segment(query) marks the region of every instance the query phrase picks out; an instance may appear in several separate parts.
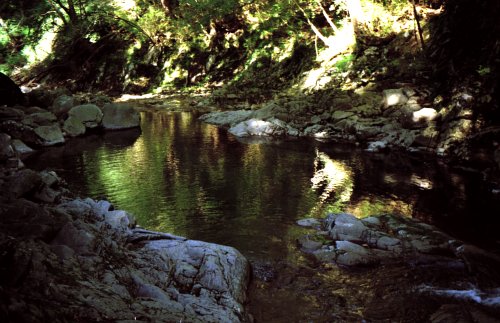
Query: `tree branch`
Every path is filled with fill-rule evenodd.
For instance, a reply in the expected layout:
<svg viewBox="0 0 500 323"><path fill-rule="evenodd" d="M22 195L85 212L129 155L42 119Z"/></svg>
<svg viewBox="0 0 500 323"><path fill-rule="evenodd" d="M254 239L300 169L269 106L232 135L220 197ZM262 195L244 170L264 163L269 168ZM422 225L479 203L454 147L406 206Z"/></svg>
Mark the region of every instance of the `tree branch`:
<svg viewBox="0 0 500 323"><path fill-rule="evenodd" d="M56 13L58 17L62 20L65 25L67 25L67 21L64 16L59 10L54 3L53 0L48 0L49 3L52 7Z"/></svg>
<svg viewBox="0 0 500 323"><path fill-rule="evenodd" d="M420 39L422 50L426 49L425 48L424 39L423 40L422 30L419 19L418 14L415 3L415 0L412 0L413 10L415 20L417 24L418 34Z"/></svg>
<svg viewBox="0 0 500 323"><path fill-rule="evenodd" d="M327 46L329 46L328 39L328 38L324 36L321 32L308 17L307 14L304 9L300 6L298 2L294 0L294 2L304 16L306 20L317 37Z"/></svg>
<svg viewBox="0 0 500 323"><path fill-rule="evenodd" d="M338 29L334 23L331 19L319 0L316 0L316 1L321 9L323 15L329 24L330 26L334 31L336 34L338 31Z"/></svg>

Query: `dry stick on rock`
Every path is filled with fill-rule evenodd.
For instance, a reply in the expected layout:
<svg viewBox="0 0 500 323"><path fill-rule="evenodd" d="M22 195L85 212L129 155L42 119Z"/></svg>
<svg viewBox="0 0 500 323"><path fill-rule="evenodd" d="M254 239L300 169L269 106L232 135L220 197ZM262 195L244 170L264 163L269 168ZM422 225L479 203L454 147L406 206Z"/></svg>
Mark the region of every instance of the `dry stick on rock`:
<svg viewBox="0 0 500 323"><path fill-rule="evenodd" d="M417 25L418 33L419 36L422 49L423 51L425 48L425 46L422 33L422 30L419 19L418 14L415 3L415 0L412 0L413 11L415 20Z"/></svg>

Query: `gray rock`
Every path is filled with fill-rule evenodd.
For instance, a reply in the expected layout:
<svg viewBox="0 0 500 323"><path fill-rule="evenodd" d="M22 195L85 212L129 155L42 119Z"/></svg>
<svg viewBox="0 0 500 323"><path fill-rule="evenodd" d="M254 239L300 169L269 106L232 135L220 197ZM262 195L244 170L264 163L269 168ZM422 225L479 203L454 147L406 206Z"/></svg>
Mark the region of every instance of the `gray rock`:
<svg viewBox="0 0 500 323"><path fill-rule="evenodd" d="M413 107L409 105L393 110L391 114L393 118L397 119L404 129L418 129L425 128L431 124L438 116L438 114L436 110L432 108L422 108L419 106Z"/></svg>
<svg viewBox="0 0 500 323"><path fill-rule="evenodd" d="M267 121L255 119L249 119L251 120L244 121L230 128L229 132L238 137L255 136L281 136L285 134L286 130L283 124L277 119L271 119Z"/></svg>
<svg viewBox="0 0 500 323"><path fill-rule="evenodd" d="M25 113L22 110L15 108L3 106L0 106L0 121L7 120L20 120L24 117Z"/></svg>
<svg viewBox="0 0 500 323"><path fill-rule="evenodd" d="M72 117L70 117L65 120L63 127L63 129L68 136L74 137L79 136L85 134L86 130L86 128L84 124L78 118Z"/></svg>
<svg viewBox="0 0 500 323"><path fill-rule="evenodd" d="M398 253L402 252L402 244L400 240L398 239L386 236L383 236L378 239L376 244L377 248L384 250L394 251L394 252Z"/></svg>
<svg viewBox="0 0 500 323"><path fill-rule="evenodd" d="M331 246L323 246L323 247L315 251L313 251L313 254L317 260L322 262L329 263L334 262L337 256L337 254L335 250L336 249Z"/></svg>
<svg viewBox="0 0 500 323"><path fill-rule="evenodd" d="M92 205L94 213L99 217L103 219L104 219L105 214L109 213L107 212L113 210L113 206L109 201L103 200L99 200L101 201L97 201L94 205Z"/></svg>
<svg viewBox="0 0 500 323"><path fill-rule="evenodd" d="M99 107L93 104L85 104L83 105L79 105L74 107L70 109L68 113L69 117L72 117L78 120L87 128L94 128L100 125L103 117L103 113Z"/></svg>
<svg viewBox="0 0 500 323"><path fill-rule="evenodd" d="M310 122L313 124L318 124L322 121L320 116L314 115L313 117L312 115Z"/></svg>
<svg viewBox="0 0 500 323"><path fill-rule="evenodd" d="M427 122L425 123L427 123L434 120L438 115L438 113L435 109L431 108L423 108L419 110L414 112L413 113L413 121L417 123Z"/></svg>
<svg viewBox="0 0 500 323"><path fill-rule="evenodd" d="M34 152L34 150L28 146L22 141L18 139L13 139L12 142L12 146L15 151L20 154L28 154Z"/></svg>
<svg viewBox="0 0 500 323"><path fill-rule="evenodd" d="M141 229L128 229L129 217L125 211L113 211L110 202L89 199L66 201L55 206L45 206L23 199L11 198L7 204L0 201L1 218L0 233L8 237L9 244L2 244L3 250L12 254L7 263L2 263L4 276L9 288L2 289L2 296L11 300L9 314L27 321L70 321L77 317L82 321L132 321L137 317L159 322L239 322L246 321L244 304L249 276L249 263L238 251L232 248ZM15 192L11 197L27 196L41 186L48 188L58 186L57 175L47 172L40 174L25 169L7 178L4 186ZM35 300L44 299L43 308ZM18 303L15 299L23 299L23 304Z"/></svg>
<svg viewBox="0 0 500 323"><path fill-rule="evenodd" d="M221 319L228 322L239 321L243 308L241 304L246 298L245 291L249 273L249 267L247 262L238 251L230 247L220 246L198 241L184 240L159 240L147 242L144 247L146 253L152 256L152 261L157 261L163 259L169 259L174 262L179 269L174 272L173 280L185 286L192 286L192 293L199 295L195 302L189 295L187 299L180 298L179 302L189 306L197 307L202 306L206 312L204 319L211 322ZM222 309L217 299L221 299L223 305ZM197 311L192 311L195 316Z"/></svg>
<svg viewBox="0 0 500 323"><path fill-rule="evenodd" d="M387 141L383 140L379 140L377 141L370 142L369 141L368 146L365 150L369 152L379 152L387 148L388 144Z"/></svg>
<svg viewBox="0 0 500 323"><path fill-rule="evenodd" d="M334 111L331 116L332 122L337 122L341 120L350 118L350 117L354 116L354 113L349 111Z"/></svg>
<svg viewBox="0 0 500 323"><path fill-rule="evenodd" d="M330 135L326 127L322 125L316 124L315 124L304 129L304 135L307 136L318 138L328 138L331 136Z"/></svg>
<svg viewBox="0 0 500 323"><path fill-rule="evenodd" d="M138 112L131 106L127 104L121 104L111 103L104 105L103 110L103 115L102 124L105 129L123 129L136 127L140 127L140 116Z"/></svg>
<svg viewBox="0 0 500 323"><path fill-rule="evenodd" d="M39 201L47 203L51 203L55 202L57 198L61 195L61 193L47 186L45 186L40 190L39 190L34 194L34 198Z"/></svg>
<svg viewBox="0 0 500 323"><path fill-rule="evenodd" d="M51 112L37 112L39 113L34 113L27 116L22 120L22 123L29 126L36 128L38 126L48 126L53 124L57 121L57 117Z"/></svg>
<svg viewBox="0 0 500 323"><path fill-rule="evenodd" d="M274 102L272 102L267 104L262 108L253 112L251 115L252 118L263 120L266 120L275 116L277 111L279 111L279 106Z"/></svg>
<svg viewBox="0 0 500 323"><path fill-rule="evenodd" d="M336 241L336 250L337 252L336 263L340 265L351 266L356 266L371 265L377 263L378 259L374 257L370 250L352 242L348 241Z"/></svg>
<svg viewBox="0 0 500 323"><path fill-rule="evenodd" d="M41 144L44 146L49 146L59 144L61 144L65 142L63 135L60 128L57 124L53 124L55 125L47 126L40 126L34 129L34 131L38 136L41 140Z"/></svg>
<svg viewBox="0 0 500 323"><path fill-rule="evenodd" d="M408 98L405 94L403 89L387 89L383 91L383 105L385 109L386 109L393 106L405 104L408 100Z"/></svg>
<svg viewBox="0 0 500 323"><path fill-rule="evenodd" d="M94 249L96 241L96 236L89 231L77 228L72 222L69 222L65 225L64 225L56 236L51 242L52 245L64 245L70 248L80 255L85 255L91 253Z"/></svg>
<svg viewBox="0 0 500 323"><path fill-rule="evenodd" d="M64 94L59 96L55 99L53 103L48 109L49 110L57 116L64 116L68 113L70 109L74 107L77 103L74 97L67 95Z"/></svg>
<svg viewBox="0 0 500 323"><path fill-rule="evenodd" d="M39 187L42 182L41 176L36 172L29 169L25 169L11 175L11 176L7 178L5 187L3 189L4 192L9 192L16 198L24 196L34 191Z"/></svg>
<svg viewBox="0 0 500 323"><path fill-rule="evenodd" d="M374 216L369 216L371 217L364 218L360 220L365 224L367 224L373 226L379 227L381 224L381 222L379 218Z"/></svg>
<svg viewBox="0 0 500 323"><path fill-rule="evenodd" d="M437 259L435 262L449 263L449 256L452 245L461 244L430 225L409 219L396 216L382 215L375 217L371 217L360 220L349 214L329 214L325 221L325 228L331 237L335 240L339 250L339 255L349 251L351 255L341 257L338 263L358 265L372 264L377 262L386 263L403 260L412 261L419 261L423 258L431 256ZM328 259L331 255L324 251L328 249L328 244L313 252L318 259Z"/></svg>
<svg viewBox="0 0 500 323"><path fill-rule="evenodd" d="M323 244L321 242L313 240L309 235L303 235L305 236L301 236L297 241L298 243L304 251L313 251L317 250L321 248Z"/></svg>
<svg viewBox="0 0 500 323"><path fill-rule="evenodd" d="M0 133L0 163L3 162L12 157L16 155L15 154L14 150L11 145L11 137L8 135L4 133Z"/></svg>
<svg viewBox="0 0 500 323"><path fill-rule="evenodd" d="M104 219L106 223L110 225L113 229L126 231L129 227L130 223L131 223L129 219L131 217L125 211L121 210L117 210L115 211L109 211L104 214Z"/></svg>
<svg viewBox="0 0 500 323"><path fill-rule="evenodd" d="M302 219L297 221L296 223L300 226L309 227L318 227L322 224L321 223L318 219L312 218L305 218L307 219Z"/></svg>
<svg viewBox="0 0 500 323"><path fill-rule="evenodd" d="M20 122L15 121L11 120L0 122L0 132L3 132L11 136L11 138L19 139L28 144L36 146L41 145L42 143L40 138L31 127L25 125Z"/></svg>
<svg viewBox="0 0 500 323"><path fill-rule="evenodd" d="M236 111L212 112L201 116L199 119L207 123L208 123L220 126L231 127L239 123L249 119L252 117L253 111L249 110L238 110Z"/></svg>
<svg viewBox="0 0 500 323"><path fill-rule="evenodd" d="M39 174L41 178L43 183L48 187L51 187L59 183L60 183L61 180L54 171L45 171L47 170L40 172Z"/></svg>
<svg viewBox="0 0 500 323"><path fill-rule="evenodd" d="M362 242L365 236L368 229L359 219L350 214L344 213L338 214L331 214L327 217L326 222L326 226L332 239L337 240L342 240L357 241Z"/></svg>

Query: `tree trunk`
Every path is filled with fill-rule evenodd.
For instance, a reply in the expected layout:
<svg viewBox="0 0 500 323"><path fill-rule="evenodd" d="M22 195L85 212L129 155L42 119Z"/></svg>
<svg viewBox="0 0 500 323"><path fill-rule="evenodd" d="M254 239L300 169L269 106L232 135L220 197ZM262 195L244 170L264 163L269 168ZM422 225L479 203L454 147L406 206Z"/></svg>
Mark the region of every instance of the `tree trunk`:
<svg viewBox="0 0 500 323"><path fill-rule="evenodd" d="M354 31L356 35L359 33L360 25L363 24L364 20L364 16L362 10L360 0L346 0L346 3L349 14Z"/></svg>

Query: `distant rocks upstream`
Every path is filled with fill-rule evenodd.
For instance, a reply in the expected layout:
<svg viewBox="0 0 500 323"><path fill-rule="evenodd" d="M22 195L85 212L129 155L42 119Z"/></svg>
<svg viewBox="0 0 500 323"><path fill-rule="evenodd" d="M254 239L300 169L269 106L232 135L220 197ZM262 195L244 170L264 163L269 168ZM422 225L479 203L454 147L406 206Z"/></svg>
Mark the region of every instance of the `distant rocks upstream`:
<svg viewBox="0 0 500 323"><path fill-rule="evenodd" d="M454 160L473 168L480 168L490 178L495 178L500 184L500 165L496 156L500 154L498 139L500 128L493 126L482 128L474 127L474 108L480 100L472 95L473 89L457 89L449 102L444 103L441 97L431 99L429 95L430 90L413 85L403 87L378 90L369 84L350 92L327 94L323 96L302 94L290 95L280 95L266 102L231 111L212 112L201 116L199 120L225 128L236 137L264 136L269 137L309 137L318 139L354 143L364 147L369 152L380 152L392 149L403 149L413 153L423 153Z"/></svg>
<svg viewBox="0 0 500 323"><path fill-rule="evenodd" d="M50 146L64 144L67 139L83 135L93 130L116 130L140 127L140 116L134 107L126 103L112 103L107 100L100 102L98 96L92 99L68 95L62 90L46 90L35 90L26 94L27 106L16 105L12 106L0 106L0 134L8 135L14 143L13 148L16 152L23 154L39 147ZM91 102L82 104L81 101L90 101Z"/></svg>

